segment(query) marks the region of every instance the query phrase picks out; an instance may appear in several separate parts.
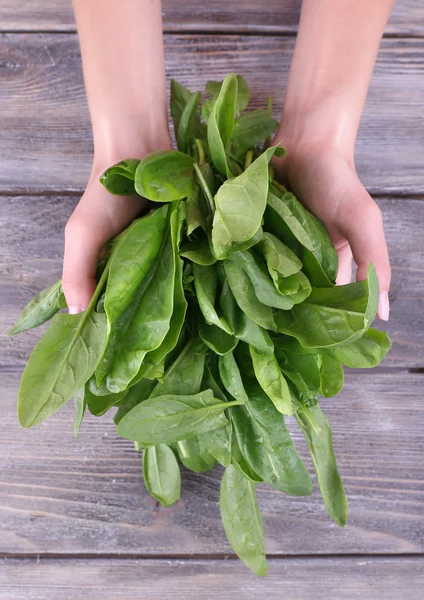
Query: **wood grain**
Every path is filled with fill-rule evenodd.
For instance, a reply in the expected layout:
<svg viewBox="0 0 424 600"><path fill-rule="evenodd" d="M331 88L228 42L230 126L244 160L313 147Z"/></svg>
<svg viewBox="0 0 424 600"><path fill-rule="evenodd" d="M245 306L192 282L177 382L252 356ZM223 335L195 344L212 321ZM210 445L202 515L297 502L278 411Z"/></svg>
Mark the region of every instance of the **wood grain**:
<svg viewBox="0 0 424 600"><path fill-rule="evenodd" d="M60 277L63 248L63 228L77 201L77 197L22 197L0 198L0 292L0 365L24 365L31 350L45 328L9 338L5 334L18 316L23 307L33 295ZM391 316L388 324L380 325L393 337L394 347L383 365L397 367L424 367L424 251L422 240L422 228L424 221L424 202L417 200L381 199L379 203L383 211L393 270L391 297Z"/></svg>
<svg viewBox="0 0 424 600"><path fill-rule="evenodd" d="M277 32L281 34L291 34L296 32L300 13L301 0L269 0L264 3L242 0L234 0L230 3L223 0L210 0L206 3L193 0L184 3L179 0L162 0L165 31L170 31L263 32ZM1 30L38 31L75 31L75 26L71 4L68 0L27 0L17 3L12 0L3 0L0 9ZM424 8L421 0L398 0L385 32L390 35L424 35Z"/></svg>
<svg viewBox="0 0 424 600"><path fill-rule="evenodd" d="M410 600L421 600L424 581L423 560L418 558L386 558L382 559L345 558L269 560L269 571L265 579L256 578L240 562L220 560L121 560L117 559L101 560L6 560L0 561L0 600L99 600L132 600L137 597L147 600L173 600L177 597L192 600L256 600L264 595L270 600L342 600L397 600L406 597Z"/></svg>
<svg viewBox="0 0 424 600"><path fill-rule="evenodd" d="M0 191L81 191L87 180L91 164L92 143L77 40L74 34L5 34L0 37L0 60L3 84L0 93L1 110L0 123L3 138L0 153ZM424 122L422 118L422 99L424 95L424 40L391 39L384 41L379 55L360 130L357 147L357 167L364 183L372 193L424 194ZM203 88L207 79L221 79L231 70L245 75L252 90L252 108L265 106L269 95L275 98L275 115L280 114L294 42L291 38L251 36L170 35L166 35L167 76L176 78L192 89Z"/></svg>
<svg viewBox="0 0 424 600"><path fill-rule="evenodd" d="M83 422L79 441L74 441L72 429L73 408L71 403L41 426L32 430L21 430L17 424L15 406L19 373L1 374L2 416L0 423L0 554L135 555L147 556L220 555L231 552L220 523L219 506L219 487L222 471L220 467L201 475L183 471L183 498L174 506L164 509L147 494L141 479L141 462L131 443L116 437L111 417L89 418ZM333 427L335 448L350 504L349 523L344 529L337 528L326 514L317 490L308 498L290 498L261 485L257 496L264 515L267 552L274 555L357 553L424 553L424 465L422 459L424 447L424 406L422 400L424 375L402 373L365 375L352 373L347 376L345 388L338 398L323 401L323 406ZM288 419L289 427L301 454L306 457L305 445L293 420Z"/></svg>

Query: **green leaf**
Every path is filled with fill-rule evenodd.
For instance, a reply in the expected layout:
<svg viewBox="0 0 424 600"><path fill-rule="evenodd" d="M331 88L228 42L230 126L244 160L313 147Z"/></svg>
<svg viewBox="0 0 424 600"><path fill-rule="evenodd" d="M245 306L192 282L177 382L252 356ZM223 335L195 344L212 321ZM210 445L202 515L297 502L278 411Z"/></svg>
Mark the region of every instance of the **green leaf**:
<svg viewBox="0 0 424 600"><path fill-rule="evenodd" d="M259 247L259 248L266 262L268 270L273 279L278 278L279 275L285 278L298 273L302 268L302 262L290 248L281 242L277 237L270 233L265 233Z"/></svg>
<svg viewBox="0 0 424 600"><path fill-rule="evenodd" d="M325 353L332 356L346 366L352 368L371 368L379 365L391 348L391 341L387 333L378 331L371 328L366 331L362 337L354 342L341 346L326 349Z"/></svg>
<svg viewBox="0 0 424 600"><path fill-rule="evenodd" d="M176 346L180 336L186 315L187 305L185 298L183 286L183 261L176 257L176 263L174 287L174 296L173 311L169 326L169 329L164 339L158 348L152 351L147 354L139 371L132 381L130 385L134 385L153 370L164 361L167 356L173 351ZM178 253L178 246L173 236L174 252Z"/></svg>
<svg viewBox="0 0 424 600"><path fill-rule="evenodd" d="M106 338L106 315L92 312L92 306L86 312L75 315L59 314L53 320L47 332L34 348L22 376L18 398L18 417L22 427L31 427L42 422L69 401L93 374L102 353Z"/></svg>
<svg viewBox="0 0 424 600"><path fill-rule="evenodd" d="M379 294L378 289L378 281L374 266L370 265L368 269L368 280L330 288L314 288L307 300L300 304L295 305L290 311L275 311L275 317L278 331L287 335L296 337L303 346L308 348L319 347L332 347L355 341L361 337L371 324L376 314Z"/></svg>
<svg viewBox="0 0 424 600"><path fill-rule="evenodd" d="M248 104L250 95L248 86L246 80L242 76L238 75L236 77L238 86L237 101L237 112L239 113L245 110ZM215 81L208 81L206 84L206 91L211 98L212 103L217 99L221 90L223 82Z"/></svg>
<svg viewBox="0 0 424 600"><path fill-rule="evenodd" d="M281 196L273 185L268 196L268 206L265 218L267 227L298 254L302 261L304 270L315 287L326 287L334 285L338 268L338 256L330 237L323 224L302 205L291 192L286 192Z"/></svg>
<svg viewBox="0 0 424 600"><path fill-rule="evenodd" d="M128 391L127 389L121 392L114 394L111 393L99 395L92 393L92 389L94 386L95 382L92 377L87 383L85 387L85 401L90 413L96 416L101 416L107 412L111 408L116 405L127 395Z"/></svg>
<svg viewBox="0 0 424 600"><path fill-rule="evenodd" d="M312 289L308 279L303 273L300 272L288 277L283 278L278 276L274 281L275 286L280 294L289 296L294 304L298 304L306 300L311 293Z"/></svg>
<svg viewBox="0 0 424 600"><path fill-rule="evenodd" d="M260 228L267 202L269 173L268 165L276 148L272 147L268 149L261 155L239 176L224 182L215 196L215 204L216 208L212 228L212 242L215 253L218 259L223 259L231 253L235 244L246 242L254 236Z"/></svg>
<svg viewBox="0 0 424 600"><path fill-rule="evenodd" d="M148 399L153 390L157 384L157 383L146 378L141 380L131 387L120 403L118 409L114 417L114 421L117 426L123 417L131 411L135 406Z"/></svg>
<svg viewBox="0 0 424 600"><path fill-rule="evenodd" d="M114 249L110 262L105 301L105 310L107 315L110 335L115 335L115 322L132 304L134 297L138 297L140 288L152 266L161 246L164 233L168 224L169 206L163 206L153 213L133 222L124 232Z"/></svg>
<svg viewBox="0 0 424 600"><path fill-rule="evenodd" d="M278 121L268 116L266 110L260 109L256 109L245 114L239 117L235 122L231 137L231 152L236 158L240 157L250 148L254 147L273 134L278 126Z"/></svg>
<svg viewBox="0 0 424 600"><path fill-rule="evenodd" d="M134 183L136 170L140 162L140 159L128 159L120 162L107 169L100 177L100 182L111 194L118 195L132 195L136 194Z"/></svg>
<svg viewBox="0 0 424 600"><path fill-rule="evenodd" d="M196 294L200 309L207 324L217 326L225 332L231 334L231 330L225 320L220 318L214 306L217 292L218 276L214 266L209 267L193 264L193 271Z"/></svg>
<svg viewBox="0 0 424 600"><path fill-rule="evenodd" d="M248 398L243 383L237 363L232 352L219 357L219 373L222 383L229 394L241 403L247 402Z"/></svg>
<svg viewBox="0 0 424 600"><path fill-rule="evenodd" d="M196 92L190 96L181 115L178 127L176 131L177 146L180 151L188 154L192 152L192 145L195 139L202 136L199 109L198 111L201 98L201 92Z"/></svg>
<svg viewBox="0 0 424 600"><path fill-rule="evenodd" d="M225 471L221 485L220 502L222 522L228 539L232 547L241 560L257 575L266 576L267 568L264 544L264 537L262 517L257 503L255 485L246 478L233 466L228 466Z"/></svg>
<svg viewBox="0 0 424 600"><path fill-rule="evenodd" d="M391 342L389 336L385 333L370 328L357 340L341 346L337 346L326 348L306 348L299 343L295 338L284 336L278 336L278 343L275 339L277 346L289 351L294 354L307 355L307 354L328 356L333 358L350 368L371 368L377 366L391 348Z"/></svg>
<svg viewBox="0 0 424 600"><path fill-rule="evenodd" d="M261 303L267 306L288 310L292 308L294 304L294 299L290 296L281 295L275 287L265 267L253 253L248 251L236 252L231 255L228 260L235 263L240 269L243 269L249 278L258 299Z"/></svg>
<svg viewBox="0 0 424 600"><path fill-rule="evenodd" d="M186 198L191 195L194 182L194 172L193 159L189 156L181 152L173 151L159 151L147 155L140 163L137 168L135 176L135 188L138 194L152 201L159 202L170 202Z"/></svg>
<svg viewBox="0 0 424 600"><path fill-rule="evenodd" d="M278 363L273 353L268 353L264 354L258 351L254 348L250 346L250 353L256 378L260 386L271 400L279 412L283 414L291 415L293 412L290 393L286 380L282 374Z"/></svg>
<svg viewBox="0 0 424 600"><path fill-rule="evenodd" d="M198 185L194 183L191 194L188 197L186 202L187 214L187 235L191 235L200 226L205 232L207 227L207 218L208 212L205 205L203 195Z"/></svg>
<svg viewBox="0 0 424 600"><path fill-rule="evenodd" d="M173 120L175 133L179 128L181 117L186 106L188 102L192 96L192 92L179 83L175 80L171 79L170 87L171 91L170 107L171 115Z"/></svg>
<svg viewBox="0 0 424 600"><path fill-rule="evenodd" d="M66 303L62 291L62 281L58 280L56 283L40 292L30 300L30 302L26 305L14 326L9 330L8 335L14 335L33 328L37 327L50 319L62 308L66 307Z"/></svg>
<svg viewBox="0 0 424 600"><path fill-rule="evenodd" d="M144 401L133 408L119 423L117 429L118 435L127 439L135 440L144 445L156 445L160 443L172 444L177 441L197 436L210 430L224 426L227 422L224 412L227 408L235 404L234 402L225 403L215 399L211 390L207 390L194 395L179 395L173 394L154 397Z"/></svg>
<svg viewBox="0 0 424 600"><path fill-rule="evenodd" d="M150 397L175 394L182 395L190 395L197 394L200 390L204 370L206 347L200 339L194 338L189 341L175 360L168 368L161 382L156 385Z"/></svg>
<svg viewBox="0 0 424 600"><path fill-rule="evenodd" d="M146 375L146 379L147 378L151 380L158 380L158 381L162 380L165 372L165 361L162 361L162 362L154 366L150 369Z"/></svg>
<svg viewBox="0 0 424 600"><path fill-rule="evenodd" d="M178 463L173 451L166 444L159 444L159 445L146 448L143 452L143 473L145 485L150 494L164 506L170 506L179 500L181 492L181 477Z"/></svg>
<svg viewBox="0 0 424 600"><path fill-rule="evenodd" d="M245 459L242 454L236 436L233 432L232 438L231 455L231 464L246 478L253 483L258 483L263 482L263 479L256 473ZM232 427L230 422L230 427Z"/></svg>
<svg viewBox="0 0 424 600"><path fill-rule="evenodd" d="M343 368L340 362L329 356L322 355L319 357L320 377L320 392L323 397L331 397L337 395L343 387L344 381L344 373Z"/></svg>
<svg viewBox="0 0 424 600"><path fill-rule="evenodd" d="M180 251L180 255L188 259L193 262L202 266L210 266L216 262L216 258L211 253L207 239L204 238L199 240L187 243L182 246Z"/></svg>
<svg viewBox="0 0 424 600"><path fill-rule="evenodd" d="M285 347L281 339L274 339L275 349L275 354L280 368L286 377L295 385L305 398L315 397L320 393L321 380L318 357L312 354L296 354L291 352Z"/></svg>
<svg viewBox="0 0 424 600"><path fill-rule="evenodd" d="M211 469L216 464L216 460L209 451L203 439L203 436L198 436L177 442L177 447L179 459L186 468L194 472L199 473L205 472Z"/></svg>
<svg viewBox="0 0 424 600"><path fill-rule="evenodd" d="M299 410L296 414L297 421L307 441L311 454L318 482L325 506L329 514L338 525L344 526L347 520L348 508L347 502L342 481L339 474L333 450L331 430L327 420L318 403L306 410Z"/></svg>
<svg viewBox="0 0 424 600"><path fill-rule="evenodd" d="M212 107L207 123L207 136L210 153L214 164L216 168L225 179L232 176L227 163L226 152L233 128L236 114L238 82L235 75L231 73L224 80L218 96Z"/></svg>
<svg viewBox="0 0 424 600"><path fill-rule="evenodd" d="M74 419L74 435L75 439L78 439L79 430L85 413L86 405L84 394L84 386L75 392L74 397L75 416Z"/></svg>
<svg viewBox="0 0 424 600"><path fill-rule="evenodd" d="M205 367L201 384L202 388L200 389L212 389L215 397L223 401L227 401L227 397L223 390L223 385L220 379L218 367L218 361L219 357L212 351L209 350L206 356Z"/></svg>
<svg viewBox="0 0 424 600"><path fill-rule="evenodd" d="M243 269L239 268L233 261L225 260L223 264L231 291L240 309L253 321L262 328L269 330L276 330L276 324L274 320L273 312L272 308L261 303L256 296L254 288L249 278Z"/></svg>
<svg viewBox="0 0 424 600"><path fill-rule="evenodd" d="M205 123L208 124L210 116L211 113L214 105L214 101L212 99L208 99L202 104L201 111L202 117Z"/></svg>
<svg viewBox="0 0 424 600"><path fill-rule="evenodd" d="M300 222L283 200L274 186L270 186L267 198L267 206L265 214L265 221L267 229L275 234L278 239L282 240L297 254L299 253L300 245L312 252L314 248L313 242L305 228L303 223Z"/></svg>
<svg viewBox="0 0 424 600"><path fill-rule="evenodd" d="M308 473L296 450L285 425L284 418L258 384L252 379L248 379L243 369L243 376L249 400L242 406L230 408L230 416L241 453L249 467L275 489L291 495L302 496L312 494L312 483Z"/></svg>
<svg viewBox="0 0 424 600"><path fill-rule="evenodd" d="M177 253L176 243L173 238L179 239L179 210L176 206L172 211L170 219L170 230L164 234L161 247L148 273L142 283L136 295L129 299L130 303L127 309L117 318L114 330L114 334L109 336L109 341L97 373L98 377L106 375L106 385L111 392L116 393L125 389L137 374L147 353L158 348L169 330L173 309L173 294L175 278L176 261L179 260ZM109 279L105 303L106 311L109 317L108 291L111 279ZM125 279L125 272L121 276Z"/></svg>
<svg viewBox="0 0 424 600"><path fill-rule="evenodd" d="M232 430L231 424L228 421L225 426L205 433L200 437L208 451L219 463L225 467L228 467L231 463Z"/></svg>
<svg viewBox="0 0 424 600"><path fill-rule="evenodd" d="M243 341L252 346L259 351L264 353L273 352L273 344L267 331L259 326L253 321L238 307L227 280L225 278L222 288L220 299L220 305L223 312L223 316L233 332L235 337Z"/></svg>
<svg viewBox="0 0 424 600"><path fill-rule="evenodd" d="M200 337L206 345L218 355L224 355L233 350L237 346L238 340L232 335L230 335L215 325L209 325L202 323L199 329L199 333Z"/></svg>

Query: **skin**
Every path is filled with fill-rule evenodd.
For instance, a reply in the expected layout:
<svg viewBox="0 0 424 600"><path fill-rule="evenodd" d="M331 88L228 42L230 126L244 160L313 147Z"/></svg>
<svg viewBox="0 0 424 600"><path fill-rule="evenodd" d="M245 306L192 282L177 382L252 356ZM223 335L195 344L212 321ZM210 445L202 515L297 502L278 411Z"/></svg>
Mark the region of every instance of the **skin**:
<svg viewBox="0 0 424 600"><path fill-rule="evenodd" d="M164 54L162 31L161 0L74 0L73 4L80 41L83 68L94 138L94 157L91 175L85 192L65 228L65 249L63 271L63 288L70 314L86 310L96 285L95 276L96 265L100 250L106 241L126 227L143 208L145 202L139 197L119 197L110 195L99 182L100 175L109 166L126 158L142 158L145 154L158 150L172 149L168 125Z"/></svg>
<svg viewBox="0 0 424 600"><path fill-rule="evenodd" d="M282 120L274 141L288 148L287 157L274 163L280 178L286 181L295 193L326 226L339 253L338 284L350 282L353 256L358 266L357 279L364 279L369 262L375 265L380 283L379 317L386 321L389 315L390 266L380 210L358 179L354 164L354 148L358 127L381 37L394 0L304 0ZM93 129L94 145L93 169L86 190L65 229L65 253L63 273L63 288L71 314L85 310L95 287L95 269L100 249L106 241L127 226L144 207L141 198L119 198L110 196L97 180L108 166L128 157L141 158L147 153L172 147L168 127L165 73L160 0L74 0L74 8L80 40L85 81Z"/></svg>
<svg viewBox="0 0 424 600"><path fill-rule="evenodd" d="M372 262L376 268L380 285L379 316L383 321L389 318L389 293L391 273L381 211L359 180L354 163L354 148L361 115L382 35L393 5L393 0L304 0L281 124L275 138L287 149L287 157L278 162L277 168L280 176L303 202L326 226L339 253L338 285L350 282L352 271L352 253L357 266L357 280L365 279L368 264Z"/></svg>

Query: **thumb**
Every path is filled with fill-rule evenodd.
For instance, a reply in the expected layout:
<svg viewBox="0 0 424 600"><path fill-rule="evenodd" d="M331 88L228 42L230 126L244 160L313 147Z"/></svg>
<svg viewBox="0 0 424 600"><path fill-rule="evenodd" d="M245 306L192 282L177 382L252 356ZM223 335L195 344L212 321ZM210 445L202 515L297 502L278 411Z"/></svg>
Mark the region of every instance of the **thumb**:
<svg viewBox="0 0 424 600"><path fill-rule="evenodd" d="M65 247L62 282L63 291L68 305L70 314L75 314L86 310L96 287L96 269L100 251L105 241L89 225L91 220L84 219L77 211L70 218L65 228Z"/></svg>
<svg viewBox="0 0 424 600"><path fill-rule="evenodd" d="M391 271L387 246L385 238L382 215L379 208L363 187L359 192L356 188L356 197L352 200L347 218L343 219L342 230L350 245L354 259L358 267L356 278L358 282L367 278L367 267L371 262L375 266L379 281L380 293L378 307L378 317L386 322L389 318L389 300L388 295L391 277Z"/></svg>

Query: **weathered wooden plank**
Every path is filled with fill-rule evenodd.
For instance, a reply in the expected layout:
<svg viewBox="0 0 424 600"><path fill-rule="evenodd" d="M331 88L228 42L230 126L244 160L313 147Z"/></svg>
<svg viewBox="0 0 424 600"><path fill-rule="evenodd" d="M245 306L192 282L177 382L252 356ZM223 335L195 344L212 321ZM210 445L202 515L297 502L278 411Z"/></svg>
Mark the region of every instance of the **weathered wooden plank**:
<svg viewBox="0 0 424 600"><path fill-rule="evenodd" d="M269 0L265 3L241 0L230 2L223 0L211 0L207 3L195 1L181 2L177 0L162 0L165 31L195 31L244 32L248 31L263 32L293 33L297 31L301 0ZM71 3L67 0L26 0L18 4L11 0L3 0L0 9L0 26L2 31L39 31L75 31L75 26ZM421 0L399 0L397 1L385 33L400 35L424 35L424 9Z"/></svg>
<svg viewBox="0 0 424 600"><path fill-rule="evenodd" d="M78 554L203 555L220 555L231 551L221 527L218 502L221 468L202 475L183 472L183 498L171 508L165 510L147 494L142 483L140 458L129 442L116 438L111 418L88 418L83 424L78 442L74 441L72 430L73 408L71 403L41 426L32 430L21 430L16 422L15 405L19 374L3 373L1 377L2 401L2 418L0 422L0 553L43 554ZM422 553L424 549L424 465L421 457L424 447L424 408L422 400L424 375L403 373L379 375L349 374L340 398L322 401L333 428L335 448L350 504L350 519L343 530L334 525L326 514L317 490L309 498L292 498L273 491L268 486L259 486L258 497L264 516L267 552L274 555L357 553ZM289 426L301 454L306 457L305 445L293 420L289 419Z"/></svg>
<svg viewBox="0 0 424 600"><path fill-rule="evenodd" d="M269 559L269 571L265 579L256 578L240 562L224 560L126 560L112 559L86 560L42 559L38 561L12 559L0 561L0 599L39 600L116 600L133 600L135 596L148 600L217 600L256 600L264 595L270 600L303 600L307 599L322 600L396 600L406 597L410 600L421 600L424 581L423 559L417 558L342 558L325 559Z"/></svg>
<svg viewBox="0 0 424 600"><path fill-rule="evenodd" d="M13 34L0 36L0 51L3 85L0 92L0 100L3 106L0 119L3 140L0 152L0 190L59 190L82 190L90 169L92 143L76 35L48 35ZM422 118L422 99L424 95L424 40L391 39L383 41L363 118L357 146L358 171L371 192L404 193L424 193L424 122ZM245 75L252 89L252 108L266 105L268 95L274 95L276 115L280 114L294 42L293 38L250 36L168 35L166 39L167 74L192 88L203 88L207 79L220 79L232 70Z"/></svg>
<svg viewBox="0 0 424 600"><path fill-rule="evenodd" d="M77 197L24 197L0 198L0 238L2 242L0 254L0 303L2 307L0 314L0 365L24 365L29 353L42 333L38 330L7 339L6 332L16 319L20 311L33 294L39 291L59 278L63 248L63 228L77 201ZM378 200L385 217L387 235L393 267L393 278L391 295L392 309L390 321L383 326L393 337L394 347L385 362L385 366L424 367L424 294L423 257L424 253L421 234L424 221L424 202L417 200Z"/></svg>

